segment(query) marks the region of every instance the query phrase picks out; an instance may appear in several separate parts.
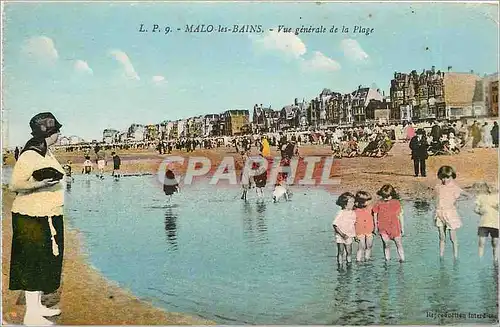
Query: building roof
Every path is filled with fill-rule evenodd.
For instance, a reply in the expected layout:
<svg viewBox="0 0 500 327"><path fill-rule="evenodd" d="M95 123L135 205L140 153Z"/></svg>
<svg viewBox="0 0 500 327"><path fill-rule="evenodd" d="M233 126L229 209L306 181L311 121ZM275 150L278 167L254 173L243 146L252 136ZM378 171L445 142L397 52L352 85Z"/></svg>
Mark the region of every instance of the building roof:
<svg viewBox="0 0 500 327"><path fill-rule="evenodd" d="M481 77L475 74L471 73L445 73L444 78L444 89L445 101L447 105L455 106L459 106L470 105L473 101L477 83L476 82L482 79Z"/></svg>
<svg viewBox="0 0 500 327"><path fill-rule="evenodd" d="M225 113L225 114L232 115L249 115L249 110L227 110Z"/></svg>

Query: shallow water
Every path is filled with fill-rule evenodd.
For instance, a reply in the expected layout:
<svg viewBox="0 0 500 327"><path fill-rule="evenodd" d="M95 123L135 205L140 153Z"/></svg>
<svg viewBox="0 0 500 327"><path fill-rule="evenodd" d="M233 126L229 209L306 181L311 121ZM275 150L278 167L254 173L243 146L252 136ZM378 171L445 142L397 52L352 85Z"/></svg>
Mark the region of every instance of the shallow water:
<svg viewBox="0 0 500 327"><path fill-rule="evenodd" d="M393 245L391 263L384 263L380 239L375 240L372 261L338 269L336 262L336 250L331 225L332 219L339 209L334 203L335 197L320 189L294 189L292 201L272 204L269 188L264 203L257 203L253 190L249 191L249 203L239 200L239 188L216 188L198 183L174 195L172 204L168 205L160 185L150 176L124 178L115 182L109 177L102 181L93 177L88 181L77 175L66 196L66 214L70 224L81 231L92 264L108 278L131 290L140 297L148 299L170 311L183 312L207 318L222 324L419 324L492 323L496 318L471 318L468 313L498 315L497 296L498 292L497 271L492 264L490 247L486 248L485 257L480 261L477 256L476 228L479 218L472 211L471 202L461 202L457 206L465 225L457 232L460 243L460 260L454 264L449 242L444 261L438 259L437 233L432 220L433 205L425 202L404 202L406 234L403 240L407 261L400 265ZM429 313L465 314L465 318L432 318Z"/></svg>

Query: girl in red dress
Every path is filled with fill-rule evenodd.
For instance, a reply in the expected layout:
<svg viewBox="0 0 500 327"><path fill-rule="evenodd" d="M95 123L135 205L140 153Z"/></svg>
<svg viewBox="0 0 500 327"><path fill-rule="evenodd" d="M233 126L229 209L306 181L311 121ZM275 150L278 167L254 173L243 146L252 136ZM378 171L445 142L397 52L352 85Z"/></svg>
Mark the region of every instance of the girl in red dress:
<svg viewBox="0 0 500 327"><path fill-rule="evenodd" d="M389 241L392 240L395 242L400 261L401 263L405 260L402 242L402 235L404 235L402 210L398 195L392 185L386 183L377 193L382 199L373 208L374 219L383 243L384 252L386 261L390 261L390 252Z"/></svg>

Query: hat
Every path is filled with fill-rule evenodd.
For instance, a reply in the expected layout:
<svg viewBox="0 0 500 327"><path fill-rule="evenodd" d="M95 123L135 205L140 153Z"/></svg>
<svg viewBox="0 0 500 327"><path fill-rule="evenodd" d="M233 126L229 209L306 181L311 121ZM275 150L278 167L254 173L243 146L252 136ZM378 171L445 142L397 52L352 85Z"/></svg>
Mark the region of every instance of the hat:
<svg viewBox="0 0 500 327"><path fill-rule="evenodd" d="M62 126L56 119L52 113L48 112L43 112L45 113L40 113L34 116L30 121L30 126L32 130L31 134L35 137L41 137L46 138L54 134L59 132L59 131Z"/></svg>

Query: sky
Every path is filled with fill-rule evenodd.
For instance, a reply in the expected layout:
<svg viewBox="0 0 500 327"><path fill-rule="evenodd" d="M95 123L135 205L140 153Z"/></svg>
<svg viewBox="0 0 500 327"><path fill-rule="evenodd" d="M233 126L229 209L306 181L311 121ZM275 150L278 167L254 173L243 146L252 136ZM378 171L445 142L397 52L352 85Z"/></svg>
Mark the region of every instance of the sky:
<svg viewBox="0 0 500 327"><path fill-rule="evenodd" d="M63 125L62 134L68 136L77 135L87 140L102 139L102 131L107 128L125 130L133 123L148 124L235 109L248 109L251 113L255 103L278 109L290 104L297 98L309 100L317 96L325 88L344 93L351 92L359 86L375 86L389 95L390 80L395 72L421 71L433 67L444 70L451 65L454 72L468 72L472 70L480 75L498 72L498 4L430 3L212 3L89 3L4 3L3 28L3 104L8 146L23 145L30 137L29 119L39 112L51 111ZM262 25L263 32L190 33L185 31L186 25L224 25L231 29L234 24ZM302 26L326 27L326 33L293 33ZM355 25L373 31L369 34L354 32ZM279 24L292 28L292 33L278 31ZM154 23L160 26L161 32L152 32ZM332 26L339 28L337 33L329 33ZM140 32L141 23L149 31ZM342 33L342 25L349 29L347 33ZM165 35L165 27L170 27L172 31Z"/></svg>

